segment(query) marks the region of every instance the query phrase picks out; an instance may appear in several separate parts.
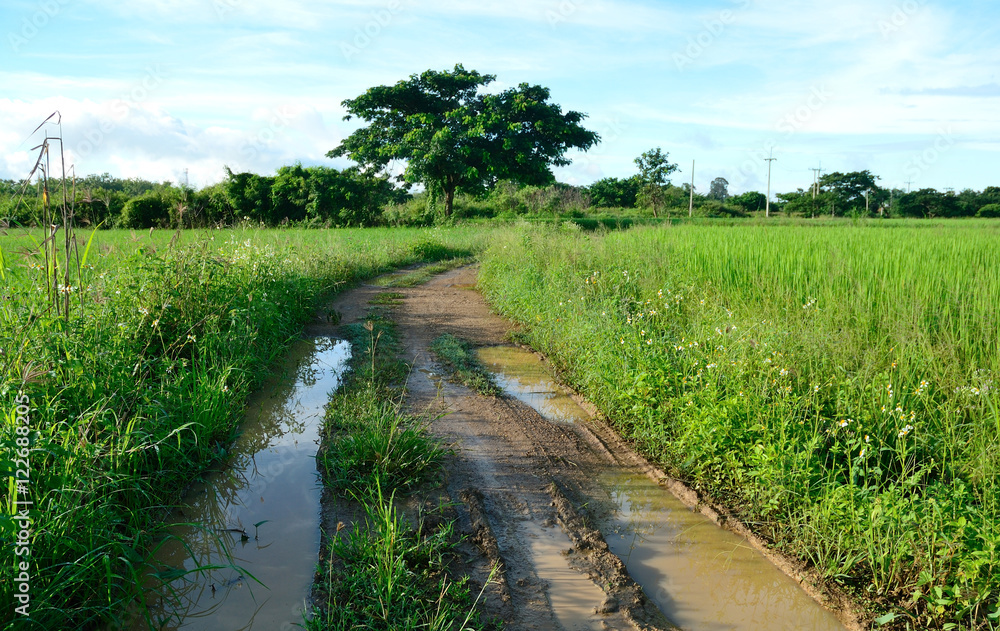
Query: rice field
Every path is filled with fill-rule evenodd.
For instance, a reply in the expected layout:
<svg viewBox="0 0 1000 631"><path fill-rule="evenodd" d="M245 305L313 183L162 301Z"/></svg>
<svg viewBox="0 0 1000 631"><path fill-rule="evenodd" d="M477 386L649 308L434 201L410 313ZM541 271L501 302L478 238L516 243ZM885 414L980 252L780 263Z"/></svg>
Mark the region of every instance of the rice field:
<svg viewBox="0 0 1000 631"><path fill-rule="evenodd" d="M0 235L0 459L7 481L0 491L0 601L15 604L23 583L31 589L25 628L96 628L115 623L128 604L141 601L147 553L164 536L158 520L186 482L226 454L246 397L327 295L364 278L408 264L475 255L481 258L480 287L498 311L521 324L520 336L562 366L564 377L602 408L621 433L652 459L729 508L782 550L806 560L873 610L874 626L887 628L1000 629L1000 492L1000 403L995 384L1000 368L1000 227L991 222L775 223L676 224L600 234L540 226L328 231L239 229L170 232L81 232L78 258L70 259L71 282L51 288L52 264L42 256L40 233ZM71 305L69 318L54 313L52 291ZM4 627L18 614L12 606L0 612Z"/></svg>
<svg viewBox="0 0 1000 631"><path fill-rule="evenodd" d="M185 484L214 462L225 458L246 398L297 335L325 296L361 279L405 265L473 254L489 233L485 229L413 230L264 231L250 228L176 233L108 231L80 233L79 257L70 255L70 282L64 281L65 259L44 258L40 234L12 233L0 238L0 382L0 461L6 478L0 493L0 601L13 604L0 610L0 627L18 623L18 629L97 628L116 625L128 604L143 603L148 553L165 535L160 521ZM55 312L55 298L71 309Z"/></svg>
<svg viewBox="0 0 1000 631"><path fill-rule="evenodd" d="M566 379L602 408L620 432L656 462L730 508L785 552L809 560L825 577L847 589L876 613L874 626L889 628L993 629L1000 614L1000 401L996 382L1000 373L1000 226L986 222L679 225L597 235L571 230L520 229L498 236L483 256L480 286L496 310L523 325L523 339L558 362Z"/></svg>

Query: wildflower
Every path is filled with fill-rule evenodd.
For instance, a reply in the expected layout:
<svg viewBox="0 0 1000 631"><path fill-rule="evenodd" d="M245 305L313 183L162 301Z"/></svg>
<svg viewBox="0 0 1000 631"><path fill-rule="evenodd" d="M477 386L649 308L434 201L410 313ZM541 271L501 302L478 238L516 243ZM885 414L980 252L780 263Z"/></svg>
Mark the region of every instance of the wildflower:
<svg viewBox="0 0 1000 631"><path fill-rule="evenodd" d="M151 328L156 328L158 325L160 320L158 318L151 323Z"/></svg>
<svg viewBox="0 0 1000 631"><path fill-rule="evenodd" d="M900 431L898 435L900 438L905 437L909 433L915 428L911 425L907 424L907 425L903 427Z"/></svg>
<svg viewBox="0 0 1000 631"><path fill-rule="evenodd" d="M192 342L192 343L196 342L196 336L194 335L188 334L187 337L187 341Z"/></svg>
<svg viewBox="0 0 1000 631"><path fill-rule="evenodd" d="M646 343L648 344L646 345L651 345L653 343L652 339L648 339Z"/></svg>
<svg viewBox="0 0 1000 631"><path fill-rule="evenodd" d="M228 393L229 391L228 385L224 385L222 389L223 394L224 393Z"/></svg>
<svg viewBox="0 0 1000 631"><path fill-rule="evenodd" d="M716 363L712 363L707 365L706 364L706 369L710 369L718 367Z"/></svg>
<svg viewBox="0 0 1000 631"><path fill-rule="evenodd" d="M788 375L789 373L788 369L782 369L779 374L780 374L781 377L784 377Z"/></svg>
<svg viewBox="0 0 1000 631"><path fill-rule="evenodd" d="M620 342L623 346L625 343L624 338L620 338Z"/></svg>
<svg viewBox="0 0 1000 631"><path fill-rule="evenodd" d="M144 316L148 315L149 311L145 308L143 307L141 307L137 310Z"/></svg>
<svg viewBox="0 0 1000 631"><path fill-rule="evenodd" d="M839 427L844 428L848 427L849 423L849 419L843 419L838 423Z"/></svg>
<svg viewBox="0 0 1000 631"><path fill-rule="evenodd" d="M816 393L819 392L820 388L821 387L817 384L816 386L815 384L813 390L815 394Z"/></svg>
<svg viewBox="0 0 1000 631"><path fill-rule="evenodd" d="M646 335L646 331L645 330L641 330L640 333L640 335L644 337Z"/></svg>

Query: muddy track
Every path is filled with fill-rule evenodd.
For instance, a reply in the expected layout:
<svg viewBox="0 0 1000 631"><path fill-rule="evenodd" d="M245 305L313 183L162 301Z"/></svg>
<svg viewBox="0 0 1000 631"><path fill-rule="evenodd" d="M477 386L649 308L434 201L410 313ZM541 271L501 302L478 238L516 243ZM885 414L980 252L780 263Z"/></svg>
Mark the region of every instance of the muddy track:
<svg viewBox="0 0 1000 631"><path fill-rule="evenodd" d="M499 564L501 574L486 589L485 617L503 619L505 628L535 630L584 627L611 629L675 629L630 576L623 562L610 550L593 511L600 511L593 498L600 494L596 481L601 474L622 471L655 477L660 473L632 451L602 422L553 423L522 402L509 397L484 397L447 380L428 347L441 334L449 333L480 346L510 345L507 335L511 325L490 312L482 297L474 290L475 268L463 268L439 276L423 286L399 290L405 297L393 314L412 371L407 384L407 403L413 411L431 416L430 430L453 447L456 453L448 465L444 493L456 506L457 530L467 537L461 548L465 572L470 576L474 590L485 583L492 567ZM385 289L367 285L342 296L334 305L346 324L364 317L367 301ZM569 619L553 605L567 585L575 588L574 603L587 602L586 610ZM569 573L556 586L538 566L546 555ZM539 552L541 543L550 553ZM577 399L589 413L593 410Z"/></svg>

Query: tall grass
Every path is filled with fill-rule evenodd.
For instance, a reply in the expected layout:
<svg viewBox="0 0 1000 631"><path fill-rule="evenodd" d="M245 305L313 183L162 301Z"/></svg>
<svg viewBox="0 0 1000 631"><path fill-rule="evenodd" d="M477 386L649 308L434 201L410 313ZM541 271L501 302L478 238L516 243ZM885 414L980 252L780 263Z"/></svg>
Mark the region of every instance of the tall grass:
<svg viewBox="0 0 1000 631"><path fill-rule="evenodd" d="M6 264L0 285L0 459L6 478L0 489L0 603L14 603L15 547L17 499L31 500L30 616L16 615L13 605L0 609L0 623L26 629L93 628L115 621L127 604L145 596L139 586L148 547L155 540L164 509L195 474L222 456L238 429L243 402L314 311L321 297L360 279L415 262L468 254L479 243L484 231L276 231L236 230L176 234L99 232L78 289L88 297L69 319L56 317L45 295L46 270L31 238L12 235L1 240ZM26 495L18 496L13 477L17 440L27 438L31 471ZM30 400L29 436L18 435L17 405L25 397Z"/></svg>
<svg viewBox="0 0 1000 631"><path fill-rule="evenodd" d="M562 231L526 231L497 240L485 256L479 283L499 311L525 325L528 341L556 358L570 379L608 412L623 433L655 460L727 503L784 550L811 560L826 576L847 586L896 627L987 628L996 624L1000 586L1000 411L995 381L1000 369L1000 230L982 222L924 228L909 224L890 228L844 225L685 225L593 237Z"/></svg>

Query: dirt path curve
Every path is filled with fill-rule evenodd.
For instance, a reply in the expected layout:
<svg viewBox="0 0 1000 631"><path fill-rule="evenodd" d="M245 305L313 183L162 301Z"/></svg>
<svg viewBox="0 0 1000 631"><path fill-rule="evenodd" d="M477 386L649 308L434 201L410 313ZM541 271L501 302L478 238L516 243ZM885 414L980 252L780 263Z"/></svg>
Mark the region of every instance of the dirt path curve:
<svg viewBox="0 0 1000 631"><path fill-rule="evenodd" d="M469 550L469 573L482 582L494 560L503 561L503 576L488 599L488 613L504 618L510 629L555 629L573 622L572 612L555 611L552 604L562 596L552 592L580 580L572 595L579 609L580 599L587 603L586 611L576 613L576 621L590 617L588 627L615 629L662 629L673 628L630 578L623 564L609 549L601 533L588 526L578 507L590 496L589 483L601 471L637 461L620 446L583 424L555 424L545 419L534 409L515 399L485 397L441 379L429 345L445 332L482 346L505 345L510 324L489 311L481 295L474 291L475 269L467 267L441 275L424 285L402 291L406 298L395 314L401 338L413 368L408 384L408 402L414 410L438 415L430 430L455 446L456 454L449 467L446 489L452 499L460 502L459 525L478 545L478 550ZM553 571L562 578L557 587L551 579Z"/></svg>
<svg viewBox="0 0 1000 631"><path fill-rule="evenodd" d="M594 418L576 423L553 423L529 406L511 397L487 398L446 380L428 346L445 332L480 346L511 345L506 336L512 325L489 311L483 297L475 291L476 271L473 266L441 274L422 286L391 291L403 293L403 303L392 310L411 370L407 386L409 407L417 413L431 414L430 430L454 447L455 455L448 464L444 498L456 506L458 532L467 535L462 571L470 576L474 593L484 584L492 566L499 563L503 573L486 590L485 618L503 619L506 629L675 629L630 577L622 561L611 552L603 535L593 525L600 522L598 503L588 506L600 493L598 478L608 473L626 473L658 479L663 475L628 447L599 419L589 403L574 397ZM333 305L345 324L364 318L368 301L386 288L366 285L342 295ZM689 505L719 523L723 519L682 486L669 487Z"/></svg>

